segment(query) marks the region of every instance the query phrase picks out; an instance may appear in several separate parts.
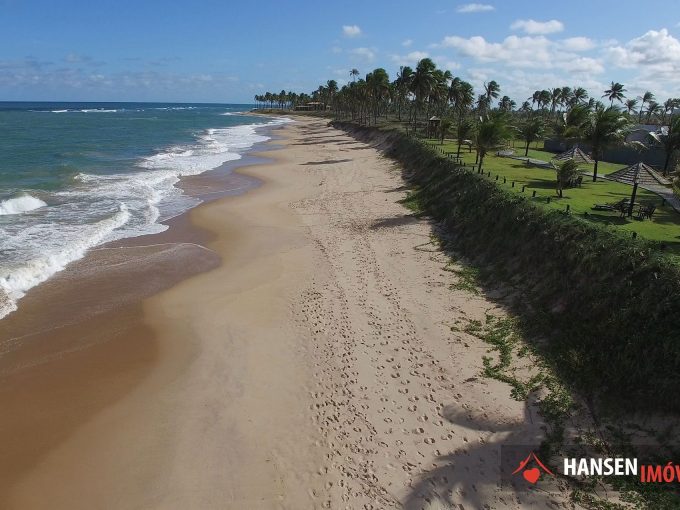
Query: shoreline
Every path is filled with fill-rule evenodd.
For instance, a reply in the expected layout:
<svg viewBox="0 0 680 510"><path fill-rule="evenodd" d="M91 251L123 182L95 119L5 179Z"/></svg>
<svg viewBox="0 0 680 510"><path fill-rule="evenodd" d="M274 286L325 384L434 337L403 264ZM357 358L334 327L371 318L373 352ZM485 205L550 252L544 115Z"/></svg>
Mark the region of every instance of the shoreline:
<svg viewBox="0 0 680 510"><path fill-rule="evenodd" d="M431 244L432 225L411 215L399 202L406 195L399 171L371 147L329 127L323 120L303 119L282 129L281 150L266 153L271 162L238 171L264 183L246 193L202 204L186 215L191 226L206 231L205 248L220 255L220 264L177 281L173 286L145 298L141 305L91 317L80 326L66 326L49 338L53 346L93 334L105 340L58 354L41 365L27 367L0 380L0 404L10 410L0 429L2 508L292 508L420 508L424 500L449 501L476 508L487 503L503 509L560 500L559 493L520 494L500 487L497 479L499 446L506 438L522 444L542 436L541 421L533 407L511 399L506 384L478 378L487 344L454 329L450 325L504 312L488 298L450 289L456 275L444 269L447 257ZM170 256L169 274L189 269ZM143 268L132 278L135 283L151 274ZM39 353L26 351L23 361L39 358Z"/></svg>

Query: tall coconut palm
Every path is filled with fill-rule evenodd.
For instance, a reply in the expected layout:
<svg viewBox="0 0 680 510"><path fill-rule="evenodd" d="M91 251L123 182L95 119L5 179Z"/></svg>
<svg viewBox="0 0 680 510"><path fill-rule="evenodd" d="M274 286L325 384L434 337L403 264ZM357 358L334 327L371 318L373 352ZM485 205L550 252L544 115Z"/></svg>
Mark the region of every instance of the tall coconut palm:
<svg viewBox="0 0 680 510"><path fill-rule="evenodd" d="M482 173L483 169L483 162L486 155L489 151L502 147L507 140L512 136L512 131L508 122L508 116L503 112L495 112L483 118L478 125L475 140L478 157L478 173Z"/></svg>
<svg viewBox="0 0 680 510"><path fill-rule="evenodd" d="M667 119L680 105L680 99L673 98L669 98L664 102L663 107L662 116L661 120L664 125Z"/></svg>
<svg viewBox="0 0 680 510"><path fill-rule="evenodd" d="M552 99L552 94L547 90L541 90L539 93L539 109L541 109L541 107L546 108L550 103Z"/></svg>
<svg viewBox="0 0 680 510"><path fill-rule="evenodd" d="M663 170L664 175L667 175L669 164L674 153L680 149L680 116L674 116L670 121L666 135L662 132L650 133L651 137L662 146L665 152L665 160Z"/></svg>
<svg viewBox="0 0 680 510"><path fill-rule="evenodd" d="M628 115L632 115L635 114L635 108L639 100L635 99L627 99L624 104L626 108Z"/></svg>
<svg viewBox="0 0 680 510"><path fill-rule="evenodd" d="M413 76L413 71L411 67L407 66L401 66L395 82L396 100L397 112L398 120L401 121L401 113L402 107L407 98L411 81Z"/></svg>
<svg viewBox="0 0 680 510"><path fill-rule="evenodd" d="M638 119L638 123L642 123L642 116L645 103L649 103L653 101L654 101L655 97L653 93L649 91L647 91L639 98L640 100L640 107Z"/></svg>
<svg viewBox="0 0 680 510"><path fill-rule="evenodd" d="M629 120L619 111L613 106L606 108L599 103L589 114L583 126L583 138L591 145L592 155L594 162L593 181L597 181L598 165L605 149L615 144L623 142L629 126Z"/></svg>
<svg viewBox="0 0 680 510"><path fill-rule="evenodd" d="M562 87L557 87L559 88L554 88L549 91L550 93L551 115L554 114L557 106L560 102L562 97Z"/></svg>
<svg viewBox="0 0 680 510"><path fill-rule="evenodd" d="M516 104L510 97L506 95L507 96L503 96L499 102L499 109L503 111L510 112L515 108Z"/></svg>
<svg viewBox="0 0 680 510"><path fill-rule="evenodd" d="M487 83L485 81L484 86L486 101L485 103L489 108L493 100L494 99L498 98L501 89L499 84L494 80L492 80Z"/></svg>
<svg viewBox="0 0 680 510"><path fill-rule="evenodd" d="M453 126L454 125L452 120L448 118L443 118L445 119L441 119L439 126L440 144L443 145L445 136L450 133Z"/></svg>
<svg viewBox="0 0 680 510"><path fill-rule="evenodd" d="M574 106L586 102L588 98L588 94L586 90L582 87L574 87L571 97L573 102L570 106Z"/></svg>
<svg viewBox="0 0 680 510"><path fill-rule="evenodd" d="M456 77L452 81L449 87L448 98L453 108L457 115L459 122L463 119L469 109L470 109L474 102L474 91L471 84Z"/></svg>
<svg viewBox="0 0 680 510"><path fill-rule="evenodd" d="M612 81L609 89L607 89L602 97L610 100L610 106L613 106L614 99L615 100L622 102L625 97L624 93L626 90L623 84L616 82Z"/></svg>
<svg viewBox="0 0 680 510"><path fill-rule="evenodd" d="M648 104L646 115L646 120L647 124L651 123L653 116L658 115L662 111L662 107L659 103L654 100L650 100Z"/></svg>
<svg viewBox="0 0 680 510"><path fill-rule="evenodd" d="M434 73L436 66L432 60L428 58L424 58L418 62L410 84L410 91L415 95L414 108L414 131L417 126L417 120L419 111L423 102L429 95L435 83Z"/></svg>
<svg viewBox="0 0 680 510"><path fill-rule="evenodd" d="M456 131L456 137L458 145L457 156L460 157L461 147L464 141L472 137L474 130L475 126L473 122L469 119L464 119L459 122Z"/></svg>
<svg viewBox="0 0 680 510"><path fill-rule="evenodd" d="M389 88L389 78L387 72L382 68L377 68L366 76L366 83L371 100L374 120L374 123L377 123L377 118L380 112L380 106L382 101L388 96Z"/></svg>
<svg viewBox="0 0 680 510"><path fill-rule="evenodd" d="M517 125L517 130L521 137L525 142L525 157L528 157L528 151L531 143L544 135L544 123L542 118L536 115Z"/></svg>
<svg viewBox="0 0 680 510"><path fill-rule="evenodd" d="M353 82L356 82L356 78L358 77L360 73L358 69L354 68L352 68L349 73L352 78Z"/></svg>

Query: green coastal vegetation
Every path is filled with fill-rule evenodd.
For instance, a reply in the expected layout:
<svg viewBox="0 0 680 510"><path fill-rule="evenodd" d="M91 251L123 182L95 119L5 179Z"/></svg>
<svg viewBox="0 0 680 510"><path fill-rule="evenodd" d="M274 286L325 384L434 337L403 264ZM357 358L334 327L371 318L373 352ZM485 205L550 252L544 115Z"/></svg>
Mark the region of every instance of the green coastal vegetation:
<svg viewBox="0 0 680 510"><path fill-rule="evenodd" d="M436 66L432 60L424 58L413 68L403 65L393 81L382 67L375 69L361 78L357 68L349 72L350 83L340 87L331 79L311 93L280 92L255 95L259 108L285 109L351 121L359 125L391 129L418 136L432 143L439 142L442 152L455 154L457 162L490 178L514 192L526 194L538 204L551 209L566 211L595 223L603 224L656 243L657 248L680 255L680 201L672 190L680 188L676 170L680 157L680 99L670 98L660 103L650 91L636 98L627 98L625 85L613 82L599 98L591 97L583 87L559 87L537 91L520 103L501 93L501 85L495 80L488 81L477 95L471 84ZM633 193L632 184L606 179L609 175L630 165L605 161L607 151L622 146L639 154L639 160L644 161L649 150L663 151L664 157L657 170L663 181L650 189L636 188L633 210L628 211L626 205ZM556 154L545 149L544 139L558 140L566 147L579 146L592 158L592 162L579 162L575 171L582 179L572 179L560 184L558 163L549 164ZM626 139L641 122L651 126L633 140ZM644 217L643 210L654 207L651 218Z"/></svg>
<svg viewBox="0 0 680 510"><path fill-rule="evenodd" d="M504 289L502 301L510 313L509 318L451 327L485 340L490 345L482 375L509 383L513 397L524 401L534 394L547 425L541 455L544 459L574 443L614 455L628 453L634 436L671 449L680 402L675 396L680 378L680 215L673 205L680 151L680 100L670 99L660 105L649 91L638 98L626 98L625 86L613 82L600 98L591 98L581 86L537 91L520 105L502 93L499 83L490 80L478 96L471 85L424 59L413 69L402 67L394 82L379 68L360 79L353 69L350 83L339 89L333 79L309 95L285 94L256 96L263 109L278 108L331 119L334 126L375 147L400 164L410 192L403 203L415 213L432 219L436 226L437 242L453 259L466 261L456 290ZM615 487L621 501L637 508L676 508L676 488L640 484L635 478L598 479L589 486L571 480L573 502L587 508L627 508L597 494L597 486ZM664 155L653 170L668 184L641 186L607 177L630 165L606 160L617 147L626 147L644 161L647 151L658 150ZM546 148L550 140L581 149L586 156L556 160L557 152ZM530 358L536 373L524 380L512 368L514 358ZM629 200L656 207L650 218L631 214ZM586 414L595 425L591 430L574 424ZM642 137L630 137L640 123L650 124ZM655 426L644 420L654 416Z"/></svg>

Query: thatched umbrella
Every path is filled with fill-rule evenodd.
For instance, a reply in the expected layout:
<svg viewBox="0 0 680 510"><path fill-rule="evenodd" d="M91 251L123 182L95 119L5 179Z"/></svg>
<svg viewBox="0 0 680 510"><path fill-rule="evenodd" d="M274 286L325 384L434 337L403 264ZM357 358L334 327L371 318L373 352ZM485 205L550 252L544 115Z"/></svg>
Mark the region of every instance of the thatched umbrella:
<svg viewBox="0 0 680 510"><path fill-rule="evenodd" d="M669 180L665 178L659 173L647 165L641 162L639 162L611 173L607 177L608 179L629 184L633 184L636 178L641 185L666 185L671 184Z"/></svg>
<svg viewBox="0 0 680 510"><path fill-rule="evenodd" d="M584 152L577 146L575 146L570 149L554 157L553 159L559 161L565 161L571 159L577 163L590 164L595 162Z"/></svg>
<svg viewBox="0 0 680 510"><path fill-rule="evenodd" d="M646 186L651 185L667 184L668 180L664 178L649 166L640 162L613 172L606 177L609 179L628 184L632 184L633 188L630 201L628 208L628 217L632 216L638 185Z"/></svg>

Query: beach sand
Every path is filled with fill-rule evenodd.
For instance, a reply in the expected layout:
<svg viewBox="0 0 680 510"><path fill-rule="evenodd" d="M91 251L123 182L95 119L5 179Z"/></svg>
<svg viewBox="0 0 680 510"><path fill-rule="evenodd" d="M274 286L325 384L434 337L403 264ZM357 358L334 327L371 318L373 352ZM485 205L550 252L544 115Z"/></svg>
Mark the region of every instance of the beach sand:
<svg viewBox="0 0 680 510"><path fill-rule="evenodd" d="M533 444L541 437L541 421L532 407L511 399L508 385L479 376L489 346L451 326L505 312L486 296L450 289L458 277L444 268L448 259L431 240L432 226L424 219L416 219L399 202L406 194L399 169L373 149L316 119L301 119L281 130L281 149L264 154L272 161L238 171L264 183L258 188L201 205L177 221L175 232L144 245L109 248L82 259L91 276L65 285L47 283L23 299L19 311L4 321L0 361L0 509L107 509L432 508L510 508L562 506L561 496L546 492L521 494L499 486L499 446L504 443ZM127 295L128 290L138 296L110 309L97 304L102 293ZM142 259L125 250L146 250Z"/></svg>

